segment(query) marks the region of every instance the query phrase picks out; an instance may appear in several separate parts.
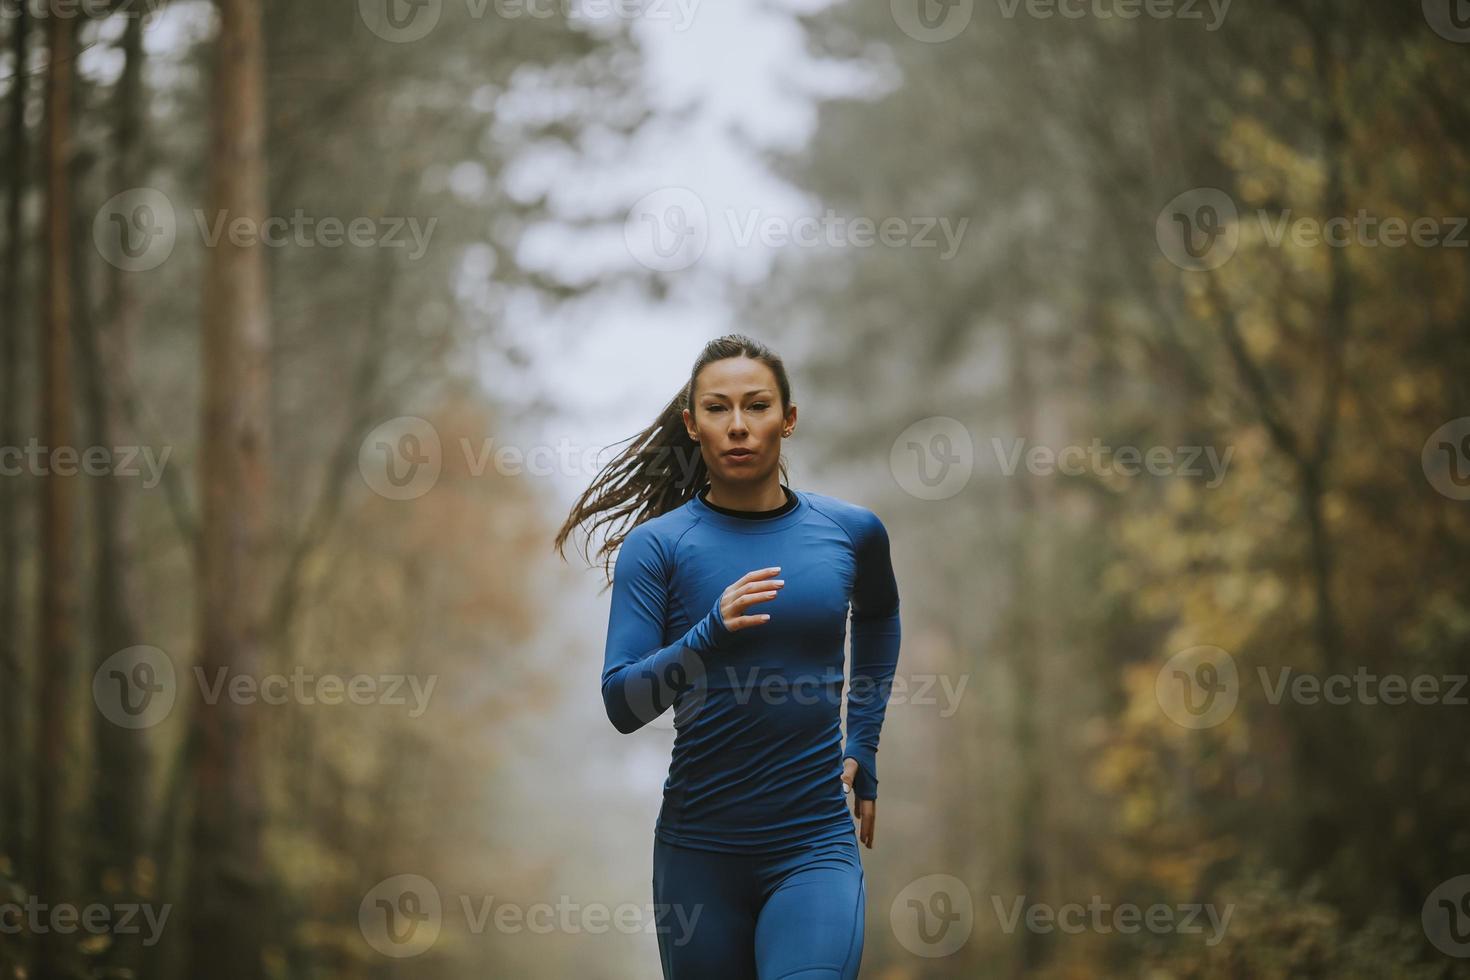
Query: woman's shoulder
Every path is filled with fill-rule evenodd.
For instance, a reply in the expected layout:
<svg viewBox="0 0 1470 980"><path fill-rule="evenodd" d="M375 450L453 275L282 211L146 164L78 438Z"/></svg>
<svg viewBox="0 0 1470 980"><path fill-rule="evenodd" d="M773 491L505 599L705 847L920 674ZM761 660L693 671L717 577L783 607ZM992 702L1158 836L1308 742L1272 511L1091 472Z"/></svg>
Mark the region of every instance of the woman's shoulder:
<svg viewBox="0 0 1470 980"><path fill-rule="evenodd" d="M693 525L694 520L690 510L686 503L657 516L641 521L628 531L623 542L624 546L633 545L640 548L664 548L677 541L679 537Z"/></svg>
<svg viewBox="0 0 1470 980"><path fill-rule="evenodd" d="M818 493L814 491L802 490L802 494L815 511L842 527L856 543L877 534L886 532L878 515L867 506L830 495Z"/></svg>

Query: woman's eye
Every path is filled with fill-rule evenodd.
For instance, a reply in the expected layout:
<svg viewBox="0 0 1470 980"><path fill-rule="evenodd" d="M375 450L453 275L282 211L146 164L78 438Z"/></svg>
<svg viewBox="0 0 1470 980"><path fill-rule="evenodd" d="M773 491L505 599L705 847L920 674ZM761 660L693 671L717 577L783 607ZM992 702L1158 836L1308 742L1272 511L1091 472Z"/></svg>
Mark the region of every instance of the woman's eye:
<svg viewBox="0 0 1470 980"><path fill-rule="evenodd" d="M752 404L751 408L754 410L762 410L768 407L767 403L760 402Z"/></svg>

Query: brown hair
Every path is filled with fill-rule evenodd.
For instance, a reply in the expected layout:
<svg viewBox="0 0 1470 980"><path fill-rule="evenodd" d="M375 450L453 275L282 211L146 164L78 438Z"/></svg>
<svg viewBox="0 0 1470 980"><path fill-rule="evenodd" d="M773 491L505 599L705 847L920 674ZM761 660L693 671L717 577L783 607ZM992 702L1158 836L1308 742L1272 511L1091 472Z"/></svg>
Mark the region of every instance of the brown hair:
<svg viewBox="0 0 1470 980"><path fill-rule="evenodd" d="M791 404L790 384L782 359L767 346L743 334L735 333L710 340L696 359L688 379L651 424L641 432L622 441L632 444L602 470L580 497L553 541L553 548L565 557L565 543L575 528L591 520L586 532L589 543L595 527L627 518L626 526L608 535L596 554L603 556L604 571L611 585L614 553L630 531L639 524L673 510L691 499L706 484L708 475L698 442L690 438L681 416L685 407L694 412L695 383L701 370L711 362L742 356L763 362L774 372L780 393L783 415ZM779 464L783 480L788 479L784 457ZM591 564L584 543L583 554Z"/></svg>

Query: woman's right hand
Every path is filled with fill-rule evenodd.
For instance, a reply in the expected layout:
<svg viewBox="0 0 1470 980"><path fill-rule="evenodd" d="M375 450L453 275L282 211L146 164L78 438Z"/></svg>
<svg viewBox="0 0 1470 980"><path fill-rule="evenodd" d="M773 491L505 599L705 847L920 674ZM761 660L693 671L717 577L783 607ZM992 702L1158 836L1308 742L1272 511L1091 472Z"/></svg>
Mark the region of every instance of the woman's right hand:
<svg viewBox="0 0 1470 980"><path fill-rule="evenodd" d="M726 628L731 631L737 631L769 621L769 614L745 614L745 610L755 603L768 601L776 596L784 584L784 580L770 578L781 570L776 566L748 572L729 586L723 593L719 604L721 617Z"/></svg>

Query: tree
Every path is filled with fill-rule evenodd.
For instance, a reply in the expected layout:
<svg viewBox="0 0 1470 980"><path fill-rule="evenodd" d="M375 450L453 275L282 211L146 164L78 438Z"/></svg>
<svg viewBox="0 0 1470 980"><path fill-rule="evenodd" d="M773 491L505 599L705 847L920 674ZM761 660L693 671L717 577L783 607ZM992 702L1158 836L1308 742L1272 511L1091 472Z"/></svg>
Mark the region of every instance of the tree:
<svg viewBox="0 0 1470 980"><path fill-rule="evenodd" d="M55 463L43 476L41 503L41 573L38 652L39 714L36 760L36 894L52 905L78 900L72 834L76 826L75 798L71 786L76 771L69 700L76 649L76 572L72 553L75 523L75 477L58 474L62 452L73 452L71 334L72 322L72 201L69 171L72 152L72 98L77 19L54 12L47 19L45 259L41 351L40 413L43 442ZM52 928L40 934L36 967L40 980L66 980L78 974L73 945L68 937Z"/></svg>
<svg viewBox="0 0 1470 980"><path fill-rule="evenodd" d="M201 429L198 623L199 665L207 678L226 673L258 677L265 659L270 432L269 379L270 329L264 252L259 244L239 245L226 235L208 253L205 272L202 359L204 405ZM261 847L263 804L260 769L258 712L223 695L215 704L196 703L192 717L194 810L188 887L190 911L189 974L230 980L260 977L266 882ZM260 0L219 0L219 30L212 93L209 212L262 225L266 218L262 14Z"/></svg>

